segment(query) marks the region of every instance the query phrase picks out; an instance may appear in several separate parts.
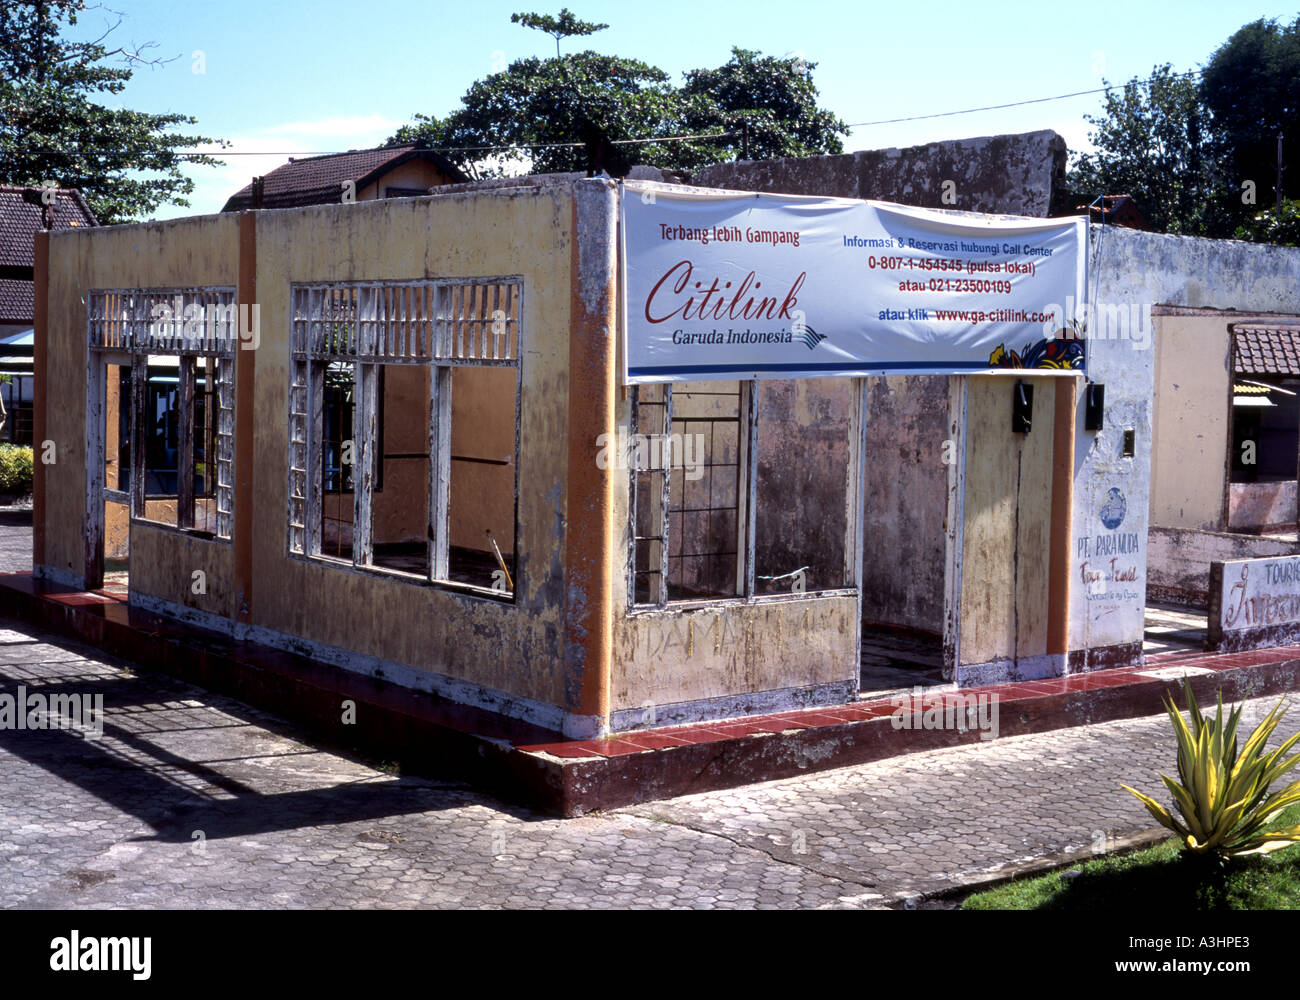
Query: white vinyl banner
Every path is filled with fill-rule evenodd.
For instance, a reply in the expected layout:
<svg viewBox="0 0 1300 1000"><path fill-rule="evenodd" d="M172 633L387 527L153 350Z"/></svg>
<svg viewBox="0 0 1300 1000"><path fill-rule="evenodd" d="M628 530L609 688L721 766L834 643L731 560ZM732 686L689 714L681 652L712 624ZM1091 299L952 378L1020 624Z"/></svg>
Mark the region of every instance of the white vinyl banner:
<svg viewBox="0 0 1300 1000"><path fill-rule="evenodd" d="M691 380L1032 371L1036 374L1079 374L1084 368L1084 339L1065 321L1081 313L1086 281L1086 219L1040 220L957 214L870 201L716 191L673 191L627 181L622 196L626 383Z"/></svg>

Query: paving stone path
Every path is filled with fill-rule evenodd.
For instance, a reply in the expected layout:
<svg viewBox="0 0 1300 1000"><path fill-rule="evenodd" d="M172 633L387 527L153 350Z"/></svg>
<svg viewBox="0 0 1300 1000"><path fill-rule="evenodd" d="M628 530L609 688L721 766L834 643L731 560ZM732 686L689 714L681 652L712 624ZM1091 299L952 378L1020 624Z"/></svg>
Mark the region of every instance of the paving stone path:
<svg viewBox="0 0 1300 1000"><path fill-rule="evenodd" d="M163 676L133 673L129 665L10 622L0 630L0 693L103 695L104 735L87 739L72 730L0 729L0 907L626 907L763 908L897 905L903 897L961 886L999 869L1075 850L1083 854L1152 825L1140 806L1117 787L1122 780L1153 790L1156 768L1171 768L1167 719L1151 718L993 741L732 790L702 794L569 820L552 819L507 805L463 785L390 774L379 766L316 749L275 718ZM1256 719L1271 702L1249 702Z"/></svg>
<svg viewBox="0 0 1300 1000"><path fill-rule="evenodd" d="M0 693L102 695L106 714L101 737L64 730L0 729L0 907L258 908L571 907L799 908L899 906L904 899L962 886L1012 866L1109 847L1154 825L1138 803L1118 788L1122 781L1155 792L1157 771L1174 769L1167 718L1157 717L1009 738L566 820L536 815L455 783L395 775L382 765L316 749L284 722L234 701L101 655L96 651L0 618ZM1247 721L1259 719L1274 699L1250 701ZM1292 709L1283 730L1300 726L1300 709Z"/></svg>

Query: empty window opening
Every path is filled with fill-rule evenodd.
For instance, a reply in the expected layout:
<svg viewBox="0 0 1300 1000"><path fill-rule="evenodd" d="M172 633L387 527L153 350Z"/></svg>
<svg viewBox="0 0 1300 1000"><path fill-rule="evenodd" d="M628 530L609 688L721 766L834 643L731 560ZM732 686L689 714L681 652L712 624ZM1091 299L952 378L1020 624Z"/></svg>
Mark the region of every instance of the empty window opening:
<svg viewBox="0 0 1300 1000"><path fill-rule="evenodd" d="M626 466L630 471L631 601L640 606L798 594L854 587L855 573L847 540L856 466L850 455L859 389L853 379L810 381L720 381L636 386L632 393Z"/></svg>
<svg viewBox="0 0 1300 1000"><path fill-rule="evenodd" d="M373 528L373 565L427 579L429 572L429 509L430 453L429 445L430 371L429 367L392 365L379 368L379 391L376 420L376 457L372 506Z"/></svg>
<svg viewBox="0 0 1300 1000"><path fill-rule="evenodd" d="M853 441L853 414L857 404L857 387L852 379L763 380L757 384L759 424L756 436L755 519L755 589L758 594L788 594L853 586L853 572L846 545L853 465L849 451Z"/></svg>
<svg viewBox="0 0 1300 1000"><path fill-rule="evenodd" d="M449 477L447 579L503 592L511 590L515 569L514 490L515 475L515 415L517 408L517 378L512 368L455 367L450 370L451 414Z"/></svg>
<svg viewBox="0 0 1300 1000"><path fill-rule="evenodd" d="M1233 385L1233 443L1231 481L1237 483L1292 481L1297 477L1297 456L1300 445L1300 379L1252 374L1247 376L1237 375Z"/></svg>
<svg viewBox="0 0 1300 1000"><path fill-rule="evenodd" d="M4 422L0 430L0 441L18 444L33 445L33 397L34 375L16 372L9 372L9 381L0 383L0 401L3 405L4 415Z"/></svg>
<svg viewBox="0 0 1300 1000"><path fill-rule="evenodd" d="M233 523L231 476L233 449L235 306L233 289L94 290L88 299L92 394L102 413L91 421L92 446L103 453L103 498L114 507L105 508L106 561L125 548L123 510L128 508L132 518L228 540Z"/></svg>
<svg viewBox="0 0 1300 1000"><path fill-rule="evenodd" d="M320 554L352 561L354 514L353 465L354 373L352 365L334 362L321 365L316 375L321 379L322 399L319 480L321 493L319 534Z"/></svg>
<svg viewBox="0 0 1300 1000"><path fill-rule="evenodd" d="M129 546L131 446L130 431L131 365L105 362L102 383L104 388L103 423L104 459L102 581L106 585L126 586L129 566Z"/></svg>
<svg viewBox="0 0 1300 1000"><path fill-rule="evenodd" d="M434 582L458 584L507 599L514 596L521 292L517 279L466 282L361 283L326 286L294 286L293 354L290 393L289 547L298 555L348 561L354 566Z"/></svg>
<svg viewBox="0 0 1300 1000"><path fill-rule="evenodd" d="M661 605L671 601L693 601L746 595L748 521L753 383L721 381L640 386L634 391L629 454L625 458L632 477L632 598L635 603Z"/></svg>
<svg viewBox="0 0 1300 1000"><path fill-rule="evenodd" d="M746 385L738 382L684 383L673 390L672 427L667 441L670 460L668 571L668 599L676 600L734 596L743 593L743 580L740 576L741 529L742 417ZM670 454L678 449L680 456Z"/></svg>

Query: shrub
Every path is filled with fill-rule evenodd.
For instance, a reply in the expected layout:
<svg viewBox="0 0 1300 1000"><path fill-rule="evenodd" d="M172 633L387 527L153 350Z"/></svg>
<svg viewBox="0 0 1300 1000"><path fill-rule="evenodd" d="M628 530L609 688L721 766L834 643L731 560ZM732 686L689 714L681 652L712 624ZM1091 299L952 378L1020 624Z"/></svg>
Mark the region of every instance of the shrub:
<svg viewBox="0 0 1300 1000"><path fill-rule="evenodd" d="M1221 859L1251 854L1264 854L1300 841L1300 825L1269 831L1264 828L1282 811L1300 800L1300 778L1275 793L1269 794L1270 785L1300 762L1300 753L1286 760L1286 755L1300 740L1300 731L1271 753L1263 754L1264 745L1283 717L1283 700L1278 703L1253 732L1238 753L1237 731L1242 705L1231 712L1225 725L1221 692L1216 713L1211 721L1201 714L1187 678L1183 678L1190 726L1167 694L1166 708L1172 720L1178 745L1178 782L1161 774L1184 822L1176 819L1156 801L1126 785L1122 786L1138 798L1161 824L1177 833L1190 854L1216 856Z"/></svg>
<svg viewBox="0 0 1300 1000"><path fill-rule="evenodd" d="M32 447L7 444L0 444L0 494L26 495L32 492L34 453Z"/></svg>

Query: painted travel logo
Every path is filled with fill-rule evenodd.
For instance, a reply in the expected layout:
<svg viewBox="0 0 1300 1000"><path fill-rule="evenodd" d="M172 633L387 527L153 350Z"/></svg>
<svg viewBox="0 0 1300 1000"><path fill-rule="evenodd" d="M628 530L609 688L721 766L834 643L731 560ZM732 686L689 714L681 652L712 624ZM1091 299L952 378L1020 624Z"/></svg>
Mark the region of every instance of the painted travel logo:
<svg viewBox="0 0 1300 1000"><path fill-rule="evenodd" d="M1111 487L1108 492L1106 500L1099 512L1100 519L1105 527L1112 530L1118 528L1125 517L1127 507L1125 495L1118 487Z"/></svg>

